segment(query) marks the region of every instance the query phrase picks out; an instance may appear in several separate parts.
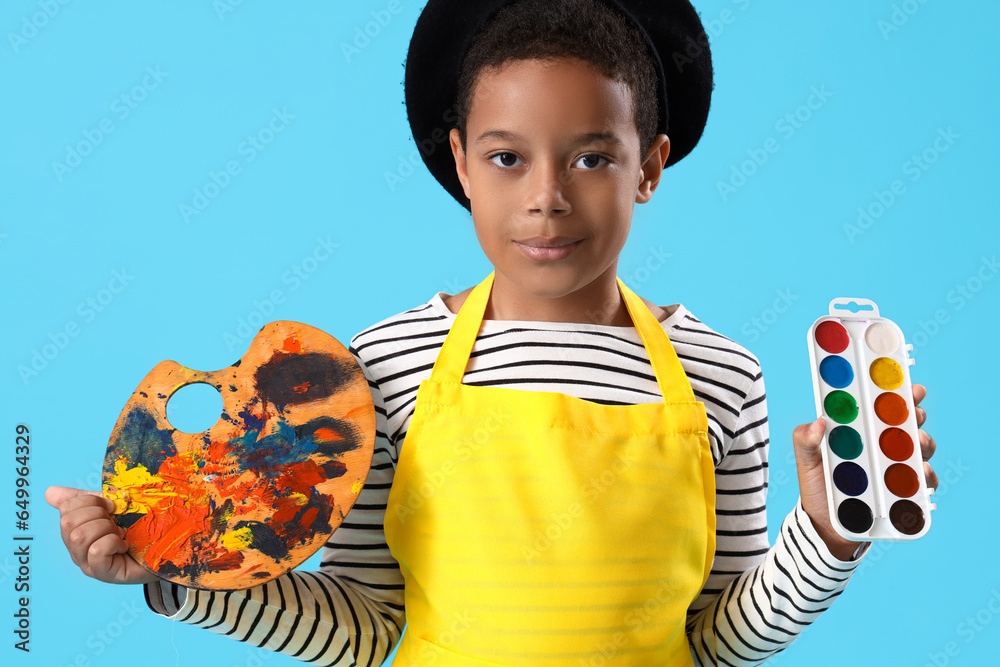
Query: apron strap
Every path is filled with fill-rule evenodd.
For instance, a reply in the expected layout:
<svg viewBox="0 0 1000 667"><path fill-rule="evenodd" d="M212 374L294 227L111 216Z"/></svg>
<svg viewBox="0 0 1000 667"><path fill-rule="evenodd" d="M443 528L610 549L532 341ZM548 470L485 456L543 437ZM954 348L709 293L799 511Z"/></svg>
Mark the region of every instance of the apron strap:
<svg viewBox="0 0 1000 667"><path fill-rule="evenodd" d="M617 277L617 283L630 316L650 358L655 377L665 402L694 402L695 398L689 382L666 332L639 297L635 294ZM461 384L470 355L481 325L493 283L495 272L491 272L483 281L472 290L456 317L432 370L431 381Z"/></svg>
<svg viewBox="0 0 1000 667"><path fill-rule="evenodd" d="M665 402L695 402L695 397L692 388L668 336L660 323L637 295L624 285L621 279L617 277L617 283L630 315L650 358L653 370Z"/></svg>
<svg viewBox="0 0 1000 667"><path fill-rule="evenodd" d="M470 355L482 322L494 278L495 272L491 272L483 281L472 290L458 313L435 362L431 375L431 381L461 384Z"/></svg>

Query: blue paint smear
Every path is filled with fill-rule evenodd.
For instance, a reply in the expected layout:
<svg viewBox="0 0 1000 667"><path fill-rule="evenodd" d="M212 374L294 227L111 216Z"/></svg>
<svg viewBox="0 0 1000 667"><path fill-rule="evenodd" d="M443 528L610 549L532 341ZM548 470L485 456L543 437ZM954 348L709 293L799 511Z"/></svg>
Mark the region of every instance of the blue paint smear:
<svg viewBox="0 0 1000 667"><path fill-rule="evenodd" d="M244 461L246 468L264 476L280 473L283 468L294 463L302 462L317 452L318 448L311 435L305 438L296 439L295 429L282 419L277 431L258 440L259 430L251 430L241 437L232 439L229 444L230 450Z"/></svg>
<svg viewBox="0 0 1000 667"><path fill-rule="evenodd" d="M131 466L142 465L152 474L156 474L163 462L177 453L172 441L173 428L158 428L155 416L143 407L138 405L131 408L115 439L109 443L107 453L115 452L116 456L124 456Z"/></svg>
<svg viewBox="0 0 1000 667"><path fill-rule="evenodd" d="M244 427L248 430L253 430L259 433L265 426L265 420L254 415L246 409L239 411L237 416L243 420Z"/></svg>

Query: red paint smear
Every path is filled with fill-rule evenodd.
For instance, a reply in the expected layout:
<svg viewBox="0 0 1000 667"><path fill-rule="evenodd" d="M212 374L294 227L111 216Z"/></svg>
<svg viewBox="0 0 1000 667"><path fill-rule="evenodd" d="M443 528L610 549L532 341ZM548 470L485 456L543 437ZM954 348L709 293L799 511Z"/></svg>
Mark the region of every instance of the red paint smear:
<svg viewBox="0 0 1000 667"><path fill-rule="evenodd" d="M302 516L300 523L301 526L306 527L311 526L318 516L319 510L317 507L310 507Z"/></svg>
<svg viewBox="0 0 1000 667"><path fill-rule="evenodd" d="M275 498L272 505L274 512L272 518L272 524L283 527L285 543L289 544L306 539L313 523L318 518L319 508L311 507L307 509L296 519L303 507L292 496ZM289 467L277 480L279 486L302 489L313 486L327 479L325 471L311 459Z"/></svg>
<svg viewBox="0 0 1000 667"><path fill-rule="evenodd" d="M297 338L295 334L290 334L284 341L283 346L283 350L293 353L301 353L301 341Z"/></svg>
<svg viewBox="0 0 1000 667"><path fill-rule="evenodd" d="M199 468L190 455L178 455L165 460L158 471L179 495L160 499L151 510L128 529L128 541L138 549L137 555L155 572L170 566L180 569L195 567L194 577L209 571L235 570L241 567L246 554L231 551L217 541L219 526L214 523L210 500L214 497L216 506L227 500L233 500L233 513L226 522L232 526L249 508L270 507L273 515L269 521L288 546L307 540L320 513L317 507L303 508L301 495L288 494L288 490L299 490L311 499L316 492L315 487L328 479L327 471L311 458L289 466L272 477L260 477L245 468L246 461L231 450L232 442L213 440L206 446L204 464ZM330 440L341 440L340 434L330 429L320 429L317 436ZM202 480L209 475L218 475L216 482L206 485Z"/></svg>
<svg viewBox="0 0 1000 667"><path fill-rule="evenodd" d="M327 442L344 440L344 438L335 430L328 428L319 428L314 433L314 438L318 438Z"/></svg>
<svg viewBox="0 0 1000 667"><path fill-rule="evenodd" d="M217 571L236 569L242 564L244 557L241 552L230 552L205 564L209 569Z"/></svg>
<svg viewBox="0 0 1000 667"><path fill-rule="evenodd" d="M245 479L240 479L226 487L225 491L221 495L226 498L232 498L240 504L250 501L253 496L260 497L260 492L254 493L254 490L257 485L257 479L253 477Z"/></svg>
<svg viewBox="0 0 1000 667"><path fill-rule="evenodd" d="M130 543L149 544L143 555L144 562L157 571L163 563L170 562L181 567L193 562L195 554L190 543L192 533L200 532L207 525L208 513L208 506L197 503L198 498L187 499L178 496L166 498L156 509L140 518L129 530ZM196 490L191 490L196 495L206 496L203 490L199 495ZM183 495L185 490L178 489Z"/></svg>
<svg viewBox="0 0 1000 667"><path fill-rule="evenodd" d="M306 382L300 385L294 386L292 388L293 391L298 394L303 394L308 391L310 386L310 382L306 380Z"/></svg>
<svg viewBox="0 0 1000 667"><path fill-rule="evenodd" d="M287 467L277 479L277 485L280 487L296 489L304 489L314 487L327 479L326 474L322 467L310 458L304 461L293 464Z"/></svg>

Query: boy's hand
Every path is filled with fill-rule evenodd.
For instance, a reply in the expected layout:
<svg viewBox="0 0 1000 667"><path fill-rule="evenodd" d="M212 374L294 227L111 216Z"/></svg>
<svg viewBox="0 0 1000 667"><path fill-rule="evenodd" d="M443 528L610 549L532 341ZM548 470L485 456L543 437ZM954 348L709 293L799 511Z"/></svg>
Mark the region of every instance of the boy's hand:
<svg viewBox="0 0 1000 667"><path fill-rule="evenodd" d="M843 561L848 560L859 546L859 542L843 539L833 528L829 515L824 474L820 447L826 423L821 417L814 422L797 426L792 433L799 482L801 502L805 511L810 517L814 526L835 557ZM921 454L924 461L924 472L927 486L937 489L938 484L937 476L927 461L934 453L936 446L934 440L922 429L918 431ZM914 405L918 406L926 395L925 386L915 383L912 387ZM915 406L917 425L921 426L926 421L926 410Z"/></svg>
<svg viewBox="0 0 1000 667"><path fill-rule="evenodd" d="M108 583L151 583L159 579L135 561L127 552L128 546L124 539L124 531L112 520L113 503L98 492L65 487L51 486L46 490L45 497L47 502L60 511L60 525L62 538L74 562L88 576Z"/></svg>

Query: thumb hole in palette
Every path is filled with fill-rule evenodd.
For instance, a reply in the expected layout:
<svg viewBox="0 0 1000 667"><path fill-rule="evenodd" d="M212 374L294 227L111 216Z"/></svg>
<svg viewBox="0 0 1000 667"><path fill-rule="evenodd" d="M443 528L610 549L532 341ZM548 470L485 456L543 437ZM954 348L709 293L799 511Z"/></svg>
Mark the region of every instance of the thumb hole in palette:
<svg viewBox="0 0 1000 667"><path fill-rule="evenodd" d="M202 433L212 427L220 419L223 409L223 401L219 390L210 384L199 382L183 386L173 393L167 402L166 413L167 420L171 426L182 432L190 434Z"/></svg>

